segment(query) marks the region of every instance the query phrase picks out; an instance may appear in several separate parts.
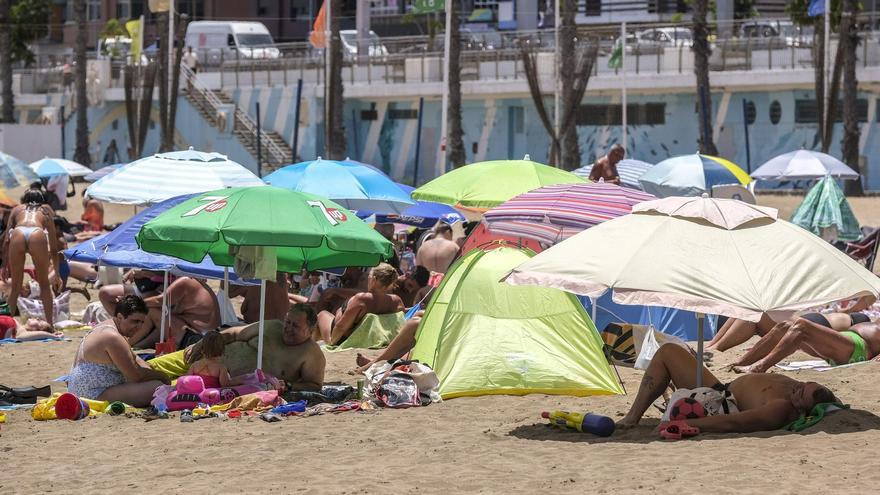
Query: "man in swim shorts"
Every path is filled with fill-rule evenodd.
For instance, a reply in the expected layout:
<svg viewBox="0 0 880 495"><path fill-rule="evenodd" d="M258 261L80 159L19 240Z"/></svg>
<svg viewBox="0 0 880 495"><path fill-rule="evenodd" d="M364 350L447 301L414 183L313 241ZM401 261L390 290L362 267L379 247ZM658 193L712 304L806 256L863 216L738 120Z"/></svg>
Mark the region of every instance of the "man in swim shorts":
<svg viewBox="0 0 880 495"><path fill-rule="evenodd" d="M703 385L725 393L729 392L739 411L728 414L719 414L686 421L688 425L699 428L701 432L720 432L743 433L781 429L820 403L840 402L829 389L815 382L801 382L780 374L750 374L739 377L726 385L719 381L708 369L703 367ZM696 359L686 348L675 344L664 344L655 354L643 378L632 406L624 418L618 423L618 427L625 428L637 426L640 419L653 402L664 392L671 382L678 388L692 389L696 387L695 367Z"/></svg>
<svg viewBox="0 0 880 495"><path fill-rule="evenodd" d="M811 314L776 326L768 333L732 367L733 371L741 373L762 373L798 350L827 361L833 366L866 361L880 355L880 325L869 321L865 322L862 314L854 313L850 321L854 325L843 331L835 330L831 322L822 315Z"/></svg>

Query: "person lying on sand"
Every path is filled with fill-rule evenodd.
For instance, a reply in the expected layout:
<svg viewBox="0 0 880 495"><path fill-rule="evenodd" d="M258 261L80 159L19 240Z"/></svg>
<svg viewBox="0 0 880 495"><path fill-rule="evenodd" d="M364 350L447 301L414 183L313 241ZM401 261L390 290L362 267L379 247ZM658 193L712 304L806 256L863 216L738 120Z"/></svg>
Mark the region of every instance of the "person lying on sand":
<svg viewBox="0 0 880 495"><path fill-rule="evenodd" d="M762 338L739 360L732 366L732 370L739 373L763 373L782 360L799 350L803 351L812 356L826 360L833 366L870 360L880 355L880 325L861 318L846 319L849 315L833 314L825 315L813 313L778 325ZM846 325L838 320L843 320L854 325ZM862 315L857 313L852 316Z"/></svg>
<svg viewBox="0 0 880 495"><path fill-rule="evenodd" d="M738 377L728 384L721 383L708 369L703 367L703 386L730 392L739 412L728 414L720 414L697 419L687 420L687 425L699 428L703 432L718 432L745 433L780 429L798 418L802 413L809 412L816 404L839 401L829 389L815 382L801 382L780 374L750 374ZM645 411L666 389L671 382L678 388L692 389L696 387L695 367L696 359L686 348L674 344L665 344L658 349L645 373L632 406L623 419L617 423L619 429L637 426Z"/></svg>
<svg viewBox="0 0 880 495"><path fill-rule="evenodd" d="M317 319L314 309L306 304L295 304L290 307L283 322L278 320L265 321L263 367L264 371L288 383L288 388L296 390L319 391L323 386L326 361L322 351L312 338L312 333L317 325ZM249 325L224 329L220 333L225 342L223 361L230 374L236 376L255 371L258 342L259 323ZM184 355L187 363L191 364L203 358L202 341L186 348Z"/></svg>
<svg viewBox="0 0 880 495"><path fill-rule="evenodd" d="M24 325L19 324L16 319L5 315L0 315L0 339L14 339L22 341L42 340L48 338L59 338L63 337L63 333L54 331L53 327L47 322L43 320L34 318L29 318Z"/></svg>

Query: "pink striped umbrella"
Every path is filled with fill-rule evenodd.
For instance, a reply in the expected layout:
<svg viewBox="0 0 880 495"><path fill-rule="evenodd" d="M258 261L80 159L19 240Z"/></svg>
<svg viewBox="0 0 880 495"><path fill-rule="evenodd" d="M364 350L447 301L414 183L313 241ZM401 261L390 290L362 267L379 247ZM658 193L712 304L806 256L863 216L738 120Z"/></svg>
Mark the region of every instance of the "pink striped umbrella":
<svg viewBox="0 0 880 495"><path fill-rule="evenodd" d="M484 221L492 232L506 235L527 237L551 245L562 241L586 229L608 220L631 213L632 207L639 203L655 199L653 195L641 191L601 182L596 183L564 184L545 186L517 196L485 213Z"/></svg>

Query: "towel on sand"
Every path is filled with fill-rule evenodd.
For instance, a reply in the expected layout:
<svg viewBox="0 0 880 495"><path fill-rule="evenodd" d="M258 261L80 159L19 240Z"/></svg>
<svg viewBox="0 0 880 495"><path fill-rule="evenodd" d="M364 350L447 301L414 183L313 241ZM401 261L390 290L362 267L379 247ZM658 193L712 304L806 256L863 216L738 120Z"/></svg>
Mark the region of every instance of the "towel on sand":
<svg viewBox="0 0 880 495"><path fill-rule="evenodd" d="M323 349L329 352L358 348L365 349L377 349L386 347L397 334L404 323L404 312L379 315L368 313L354 331L340 344L336 346L327 346Z"/></svg>
<svg viewBox="0 0 880 495"><path fill-rule="evenodd" d="M810 360L806 361L794 361L787 363L780 363L775 366L786 371L795 371L809 369L820 371L824 371L863 364L870 361L864 361L855 363L851 363L833 366L824 360Z"/></svg>
<svg viewBox="0 0 880 495"><path fill-rule="evenodd" d="M55 338L49 338L33 340L25 341L20 340L8 338L0 339L0 345L7 344L27 342L41 342L64 341L68 341L72 340L61 337Z"/></svg>
<svg viewBox="0 0 880 495"><path fill-rule="evenodd" d="M784 429L790 431L799 432L816 424L828 413L838 410L845 409L849 409L849 405L838 403L822 403L820 404L816 404L808 415L806 413L802 413L798 419L787 425Z"/></svg>

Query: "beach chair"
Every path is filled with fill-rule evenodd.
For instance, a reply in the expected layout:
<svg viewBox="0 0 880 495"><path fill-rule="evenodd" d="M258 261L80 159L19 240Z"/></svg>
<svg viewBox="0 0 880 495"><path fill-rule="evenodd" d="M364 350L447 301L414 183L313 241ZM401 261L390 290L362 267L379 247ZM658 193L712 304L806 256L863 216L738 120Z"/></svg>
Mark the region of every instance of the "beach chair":
<svg viewBox="0 0 880 495"><path fill-rule="evenodd" d="M863 264L867 269L873 271L873 267L877 257L878 245L880 245L880 228L876 229L870 230L860 239L853 242L846 243L845 251L849 256Z"/></svg>

